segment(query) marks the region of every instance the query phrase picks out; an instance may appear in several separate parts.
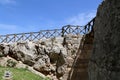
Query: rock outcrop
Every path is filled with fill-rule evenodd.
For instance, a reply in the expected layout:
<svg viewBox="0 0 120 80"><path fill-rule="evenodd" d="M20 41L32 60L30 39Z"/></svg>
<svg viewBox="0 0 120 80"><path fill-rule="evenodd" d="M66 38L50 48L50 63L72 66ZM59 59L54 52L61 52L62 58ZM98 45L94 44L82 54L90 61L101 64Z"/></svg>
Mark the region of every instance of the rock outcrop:
<svg viewBox="0 0 120 80"><path fill-rule="evenodd" d="M0 58L2 62L3 58L4 57L8 56L13 58L17 60L16 64L12 65L10 64L10 67L17 67L20 68L22 64L18 64L18 62L21 62L31 67L35 70L40 72L47 76L49 76L53 79L55 80L59 79L66 80L68 76L64 76L69 73L68 67L69 68L71 68L73 60L74 60L76 51L77 51L80 40L82 36L79 36L77 37L73 35L68 35L65 37L60 37L48 39L44 39L39 41L33 42L28 42L30 41L24 42L19 42L7 44L6 43L0 44ZM6 65L5 65L8 60L7 59L4 65L1 63L0 65L3 66L8 66ZM13 63L15 61L11 61L10 63L12 62Z"/></svg>
<svg viewBox="0 0 120 80"><path fill-rule="evenodd" d="M120 0L104 0L100 6L99 6L97 14L95 21L94 30L94 44L93 51L91 57L91 59L89 65L89 80L120 80L120 43L119 45L120 39Z"/></svg>

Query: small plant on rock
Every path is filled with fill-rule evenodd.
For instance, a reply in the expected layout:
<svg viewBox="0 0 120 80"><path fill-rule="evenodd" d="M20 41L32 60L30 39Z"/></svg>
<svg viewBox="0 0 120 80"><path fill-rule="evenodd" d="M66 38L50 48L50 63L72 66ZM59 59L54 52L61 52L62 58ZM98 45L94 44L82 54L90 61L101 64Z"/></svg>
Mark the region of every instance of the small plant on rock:
<svg viewBox="0 0 120 80"><path fill-rule="evenodd" d="M10 59L8 60L7 61L7 66L10 67L15 67L17 63L13 61Z"/></svg>

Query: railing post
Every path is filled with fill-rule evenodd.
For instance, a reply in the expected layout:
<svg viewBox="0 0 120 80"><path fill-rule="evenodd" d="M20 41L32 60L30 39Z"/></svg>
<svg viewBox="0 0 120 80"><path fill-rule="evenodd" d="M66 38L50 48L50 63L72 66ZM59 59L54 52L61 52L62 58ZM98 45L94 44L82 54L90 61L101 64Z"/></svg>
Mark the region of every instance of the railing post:
<svg viewBox="0 0 120 80"><path fill-rule="evenodd" d="M84 28L85 32L86 35L87 30L86 32L87 26L87 24Z"/></svg>
<svg viewBox="0 0 120 80"><path fill-rule="evenodd" d="M16 34L14 34L14 42L16 42Z"/></svg>
<svg viewBox="0 0 120 80"><path fill-rule="evenodd" d="M6 43L8 43L9 34L8 36L7 34L6 39Z"/></svg>
<svg viewBox="0 0 120 80"><path fill-rule="evenodd" d="M33 41L32 38L33 34L34 33L30 32L30 37L28 39L29 41Z"/></svg>
<svg viewBox="0 0 120 80"><path fill-rule="evenodd" d="M88 31L86 32L90 32L90 28L91 26L89 22L88 25Z"/></svg>
<svg viewBox="0 0 120 80"><path fill-rule="evenodd" d="M63 26L62 28L62 33L61 31L62 35L60 36L64 37L65 30Z"/></svg>
<svg viewBox="0 0 120 80"><path fill-rule="evenodd" d="M69 30L69 34L71 34L70 27L71 29L71 25L68 25L67 28Z"/></svg>
<svg viewBox="0 0 120 80"><path fill-rule="evenodd" d="M93 29L95 22L95 17L93 20L93 24L91 30L91 31L95 31Z"/></svg>
<svg viewBox="0 0 120 80"><path fill-rule="evenodd" d="M79 30L79 26L77 26L76 29L76 34L79 35L79 31L77 30Z"/></svg>

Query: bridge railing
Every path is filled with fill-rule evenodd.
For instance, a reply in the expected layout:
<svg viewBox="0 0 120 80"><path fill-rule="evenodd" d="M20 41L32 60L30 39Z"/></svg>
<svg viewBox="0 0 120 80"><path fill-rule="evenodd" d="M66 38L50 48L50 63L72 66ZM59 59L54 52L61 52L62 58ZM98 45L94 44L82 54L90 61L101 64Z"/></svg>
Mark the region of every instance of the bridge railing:
<svg viewBox="0 0 120 80"><path fill-rule="evenodd" d="M92 31L90 30L93 30L94 22L95 22L95 18L94 18L84 26L77 26L69 25L62 27L62 36L69 34L72 34L70 33L77 35L82 34L86 34Z"/></svg>
<svg viewBox="0 0 120 80"><path fill-rule="evenodd" d="M89 23L84 26L77 26L69 25L62 27L62 29L47 30L41 30L37 32L33 32L25 33L14 34L0 35L0 43L7 43L14 42L29 41L35 41L39 40L43 38L49 38L61 36L63 37L68 34L75 34L73 35L85 34L89 33L89 32L94 29L92 29L94 25L95 18L93 18Z"/></svg>
<svg viewBox="0 0 120 80"><path fill-rule="evenodd" d="M34 32L24 33L14 34L0 35L0 43L6 43L15 42L28 41L35 41L39 40L43 38L47 38L56 37L61 35L61 29L56 29L52 30L42 30L38 32Z"/></svg>

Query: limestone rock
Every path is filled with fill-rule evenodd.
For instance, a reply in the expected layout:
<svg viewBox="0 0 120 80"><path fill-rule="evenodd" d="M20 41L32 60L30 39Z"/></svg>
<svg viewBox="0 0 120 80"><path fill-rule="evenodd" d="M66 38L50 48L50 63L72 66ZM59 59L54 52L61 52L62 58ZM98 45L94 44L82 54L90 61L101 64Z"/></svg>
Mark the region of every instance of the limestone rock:
<svg viewBox="0 0 120 80"><path fill-rule="evenodd" d="M20 61L18 61L15 67L21 69L19 68L27 69L28 66L24 64Z"/></svg>
<svg viewBox="0 0 120 80"><path fill-rule="evenodd" d="M69 38L75 38L74 39L74 40L76 39L75 43L71 40L71 45L69 47L69 52L68 49L67 44L64 44L63 46L64 40L64 38L62 37L53 38L47 39L43 39L39 41L30 42L32 41L19 42L7 44L3 43L4 44L0 44L0 61L5 61L5 62L2 63L0 62L1 65L5 66L8 63L6 63L6 59L2 59L4 58L2 57L9 56L13 58L17 61L17 63L15 67L20 68L26 68L31 66L32 72L38 71L42 73L47 76L51 76L52 78L53 79L58 80L56 79L61 79L65 80L68 78L63 78L64 74L68 74L70 70L69 71L67 71L68 65L72 65L73 59L74 61L73 57L71 57L71 53L72 51L75 55L75 51L72 50L79 48L77 47L79 44L78 45L79 41L78 39L78 43L76 37L73 37L73 34L72 37ZM69 61L68 57L71 58L70 61ZM75 44L75 46L73 45ZM70 67L68 68L70 69ZM33 70L34 68L34 71Z"/></svg>
<svg viewBox="0 0 120 80"><path fill-rule="evenodd" d="M51 73L51 66L49 57L46 55L45 55L39 59L34 65L33 68L45 74L49 74L50 71Z"/></svg>
<svg viewBox="0 0 120 80"><path fill-rule="evenodd" d="M6 57L1 57L0 60L0 66L11 67L15 67L17 63L18 62L14 59L8 56Z"/></svg>
<svg viewBox="0 0 120 80"><path fill-rule="evenodd" d="M9 51L9 45L7 44L0 44L0 56L2 57L3 56L7 56Z"/></svg>
<svg viewBox="0 0 120 80"><path fill-rule="evenodd" d="M10 56L18 60L22 61L22 62L31 66L35 63L35 60L37 55L35 47L35 44L31 42L29 42L23 43L25 42L22 43L20 42L15 44L10 46L9 56Z"/></svg>
<svg viewBox="0 0 120 80"><path fill-rule="evenodd" d="M120 80L120 43L119 45L120 39L120 0L106 0L99 6L97 14L95 21L94 30L94 45L89 66L89 80Z"/></svg>

